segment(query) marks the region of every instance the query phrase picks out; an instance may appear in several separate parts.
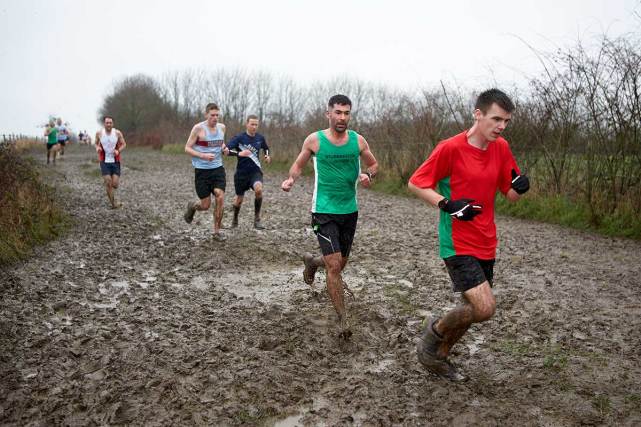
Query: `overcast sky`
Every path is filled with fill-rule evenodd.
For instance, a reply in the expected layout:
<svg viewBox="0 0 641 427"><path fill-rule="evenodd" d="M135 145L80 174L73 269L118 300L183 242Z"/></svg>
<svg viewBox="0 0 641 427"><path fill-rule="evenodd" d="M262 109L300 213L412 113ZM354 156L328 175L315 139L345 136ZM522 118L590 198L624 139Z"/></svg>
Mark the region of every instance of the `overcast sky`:
<svg viewBox="0 0 641 427"><path fill-rule="evenodd" d="M403 88L434 85L443 80L474 88L495 85L509 87L524 81L522 76L539 72L535 56L520 39L541 51L570 46L580 39L586 41L604 33L611 35L641 31L641 0L584 0L492 1L454 0L435 2L425 0L409 1L348 0L338 1L270 0L147 1L125 0L95 1L71 0L1 0L0 8L0 133L41 134L39 127L50 114L61 116L76 130L97 130L97 110L116 79L136 73L145 73L155 77L165 72L194 68L238 67L250 70L265 70L277 75L288 75L303 83L344 75Z"/></svg>

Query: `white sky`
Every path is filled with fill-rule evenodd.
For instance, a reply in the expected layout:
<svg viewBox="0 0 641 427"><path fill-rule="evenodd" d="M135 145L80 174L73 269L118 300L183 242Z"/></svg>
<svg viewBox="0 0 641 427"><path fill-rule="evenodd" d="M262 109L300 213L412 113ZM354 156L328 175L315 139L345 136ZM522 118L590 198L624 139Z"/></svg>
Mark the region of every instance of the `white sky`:
<svg viewBox="0 0 641 427"><path fill-rule="evenodd" d="M543 51L570 46L578 40L588 41L605 32L611 35L641 31L641 0L503 0L395 1L363 0L323 1L285 0L220 1L172 0L141 1L135 0L0 0L0 133L41 134L40 126L50 114L61 116L77 130L96 131L98 107L116 79L136 73L145 73L155 77L165 72L194 68L238 67L250 70L265 70L277 75L288 75L302 83L344 75L403 88L437 85L440 79L473 88L494 85L508 88L523 82L523 74L537 74L539 69L535 56L518 38Z"/></svg>

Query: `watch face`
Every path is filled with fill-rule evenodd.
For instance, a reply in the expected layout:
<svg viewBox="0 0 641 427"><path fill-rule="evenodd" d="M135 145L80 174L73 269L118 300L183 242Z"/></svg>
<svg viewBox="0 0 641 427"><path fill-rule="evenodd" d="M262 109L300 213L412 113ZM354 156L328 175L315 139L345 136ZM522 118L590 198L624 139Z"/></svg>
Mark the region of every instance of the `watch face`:
<svg viewBox="0 0 641 427"><path fill-rule="evenodd" d="M443 209L447 203L449 201L445 198L438 202L438 208Z"/></svg>

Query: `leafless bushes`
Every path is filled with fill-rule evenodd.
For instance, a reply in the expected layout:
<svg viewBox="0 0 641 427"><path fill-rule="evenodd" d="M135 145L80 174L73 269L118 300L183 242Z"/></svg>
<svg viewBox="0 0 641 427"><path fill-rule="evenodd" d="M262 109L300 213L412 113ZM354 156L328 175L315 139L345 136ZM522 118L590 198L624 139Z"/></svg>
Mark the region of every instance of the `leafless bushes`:
<svg viewBox="0 0 641 427"><path fill-rule="evenodd" d="M129 140L155 145L184 142L193 124L201 120L204 104L214 101L220 104L229 135L242 131L247 114L257 114L261 120L261 131L267 135L276 158L291 161L297 153L304 138L309 132L326 127L325 104L329 96L339 92L349 95L354 103L352 126L367 137L382 166L382 174L402 185L438 142L471 126L473 94L469 91L449 88L442 83L430 89L398 90L353 79L335 79L303 86L286 76L277 77L264 72L249 72L239 69L199 70L166 73L157 81L145 76L130 77L117 84L112 95L107 98L101 112L115 115L118 126L128 134ZM592 221L598 223L602 214L610 214L618 209L641 209L641 163L640 159L641 93L641 49L630 39L604 37L594 50L580 45L545 56L536 52L545 68L543 75L532 79L527 94L514 96L518 107L507 135L517 156L533 177L534 192L546 196L561 195L589 206Z"/></svg>
<svg viewBox="0 0 641 427"><path fill-rule="evenodd" d="M639 211L641 207L640 183L641 179L641 78L639 72L641 68L641 48L629 38L611 39L604 36L596 49L589 50L581 43L571 49L540 57L546 71L543 77L532 80L530 96L521 106L512 130L528 160L536 168L538 187L547 192L566 195L588 206L592 222L598 223L604 214L613 214L618 208Z"/></svg>

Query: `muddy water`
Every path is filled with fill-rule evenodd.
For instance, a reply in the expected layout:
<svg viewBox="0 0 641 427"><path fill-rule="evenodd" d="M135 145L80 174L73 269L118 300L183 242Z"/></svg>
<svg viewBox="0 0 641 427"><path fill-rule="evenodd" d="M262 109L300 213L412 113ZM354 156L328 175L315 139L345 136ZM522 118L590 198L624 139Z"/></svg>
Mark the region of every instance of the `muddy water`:
<svg viewBox="0 0 641 427"><path fill-rule="evenodd" d="M132 424L137 425L516 425L641 424L641 243L605 238L548 225L503 218L498 219L501 240L496 271L497 314L490 322L475 326L454 349L454 360L471 378L457 385L427 374L417 362L414 349L423 316L442 313L456 304L445 269L437 257L435 214L414 200L361 191L359 224L352 258L344 278L357 296L347 302L355 324L351 343L337 340L334 315L319 273L315 291L302 282L301 253L318 249L308 224L312 182L304 177L289 195L277 189L284 175L266 170L263 232L252 229L252 194L241 212L241 228L225 231L229 240L221 244L210 239L212 214L198 213L190 226L181 219L186 202L194 197L193 174L187 158L142 150L126 151L120 195L125 208L108 210L91 150L73 146L55 168L44 173L56 187L76 224L65 237L37 249L30 260L0 272L0 423L24 425ZM232 175L228 174L227 206L233 195ZM226 208L224 226L232 220Z"/></svg>

